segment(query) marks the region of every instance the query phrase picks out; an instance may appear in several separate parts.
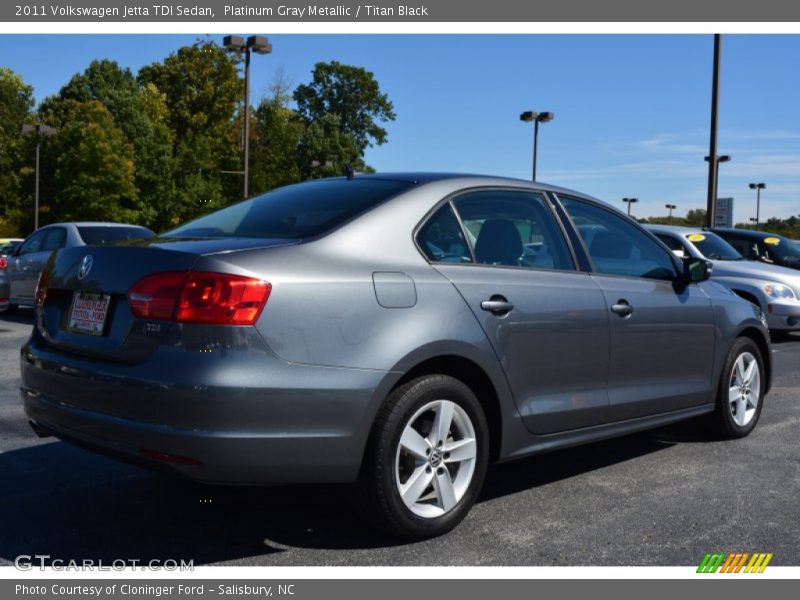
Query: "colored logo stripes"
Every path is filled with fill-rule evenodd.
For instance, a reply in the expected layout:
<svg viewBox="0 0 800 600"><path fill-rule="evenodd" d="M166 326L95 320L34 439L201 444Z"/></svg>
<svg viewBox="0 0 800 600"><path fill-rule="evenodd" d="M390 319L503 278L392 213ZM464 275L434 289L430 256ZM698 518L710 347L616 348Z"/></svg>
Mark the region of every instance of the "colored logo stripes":
<svg viewBox="0 0 800 600"><path fill-rule="evenodd" d="M737 573L741 572L746 573L763 573L773 556L773 553L745 553L707 553L698 567L696 572L701 573Z"/></svg>

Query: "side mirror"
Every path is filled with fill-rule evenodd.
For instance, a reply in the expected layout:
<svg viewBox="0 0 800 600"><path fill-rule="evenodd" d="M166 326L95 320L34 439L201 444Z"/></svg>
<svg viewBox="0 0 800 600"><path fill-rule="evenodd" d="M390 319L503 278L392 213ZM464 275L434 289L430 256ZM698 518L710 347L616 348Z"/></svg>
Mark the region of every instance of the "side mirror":
<svg viewBox="0 0 800 600"><path fill-rule="evenodd" d="M688 257L683 260L684 273L683 271L684 280L689 283L696 283L708 280L710 278L712 270L712 264L708 261L701 258Z"/></svg>

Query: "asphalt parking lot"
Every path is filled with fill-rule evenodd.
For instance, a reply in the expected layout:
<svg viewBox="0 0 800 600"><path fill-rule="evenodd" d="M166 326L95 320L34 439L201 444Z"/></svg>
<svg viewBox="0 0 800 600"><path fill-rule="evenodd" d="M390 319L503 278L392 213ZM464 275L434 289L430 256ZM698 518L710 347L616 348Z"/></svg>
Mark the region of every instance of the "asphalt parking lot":
<svg viewBox="0 0 800 600"><path fill-rule="evenodd" d="M492 467L481 499L461 526L444 537L420 543L400 543L368 528L348 486L311 486L276 488L218 488L177 481L104 458L52 439L38 439L29 429L20 404L18 352L32 325L31 312L21 311L15 316L0 315L0 544L0 564L9 564L20 554L42 554L62 560L193 559L196 564L277 565L697 565L707 551L774 552L773 565L800 565L800 335L787 336L774 344L775 380L756 431L748 438L733 442L710 439L698 423L690 423Z"/></svg>

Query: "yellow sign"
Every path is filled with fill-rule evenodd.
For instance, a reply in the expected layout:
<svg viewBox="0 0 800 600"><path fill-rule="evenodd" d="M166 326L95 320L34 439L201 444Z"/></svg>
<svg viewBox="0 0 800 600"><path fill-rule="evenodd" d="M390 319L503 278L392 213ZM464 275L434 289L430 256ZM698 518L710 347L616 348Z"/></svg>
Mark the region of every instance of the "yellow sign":
<svg viewBox="0 0 800 600"><path fill-rule="evenodd" d="M775 245L779 245L781 241L780 238L774 237L768 237L763 240L764 244Z"/></svg>
<svg viewBox="0 0 800 600"><path fill-rule="evenodd" d="M696 233L695 234L691 234L687 236L687 239L691 242L701 242L705 240L706 236L702 234Z"/></svg>

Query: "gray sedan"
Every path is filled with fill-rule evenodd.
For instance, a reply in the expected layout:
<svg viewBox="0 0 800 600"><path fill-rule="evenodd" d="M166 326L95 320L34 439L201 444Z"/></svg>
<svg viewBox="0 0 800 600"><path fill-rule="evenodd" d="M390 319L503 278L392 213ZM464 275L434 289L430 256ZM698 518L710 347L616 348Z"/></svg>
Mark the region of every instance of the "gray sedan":
<svg viewBox="0 0 800 600"><path fill-rule="evenodd" d="M47 260L54 250L71 247L83 247L89 245L100 245L153 237L155 233L144 227L133 225L99 222L79 222L75 223L58 223L41 227L29 236L8 255L4 274L0 269L0 311L13 311L20 305L33 306L35 289L40 275ZM4 278L7 292L3 303Z"/></svg>
<svg viewBox="0 0 800 600"><path fill-rule="evenodd" d="M638 224L602 202L573 191L512 179L411 173L324 179L282 188L211 214L136 245L61 249L50 257L36 293L36 325L22 352L22 399L34 429L112 456L208 482L234 484L359 482L371 518L400 537L421 538L445 533L463 519L478 496L489 464L611 437L704 415L719 436L744 437L756 426L771 379L770 341L758 308L707 280L706 260L679 260Z"/></svg>
<svg viewBox="0 0 800 600"><path fill-rule="evenodd" d="M800 273L796 270L760 262L745 260L738 251L713 232L695 228L678 227L658 225L645 226L680 257L708 258L713 264L712 278L738 295L758 306L766 316L769 328L778 331L800 330Z"/></svg>

